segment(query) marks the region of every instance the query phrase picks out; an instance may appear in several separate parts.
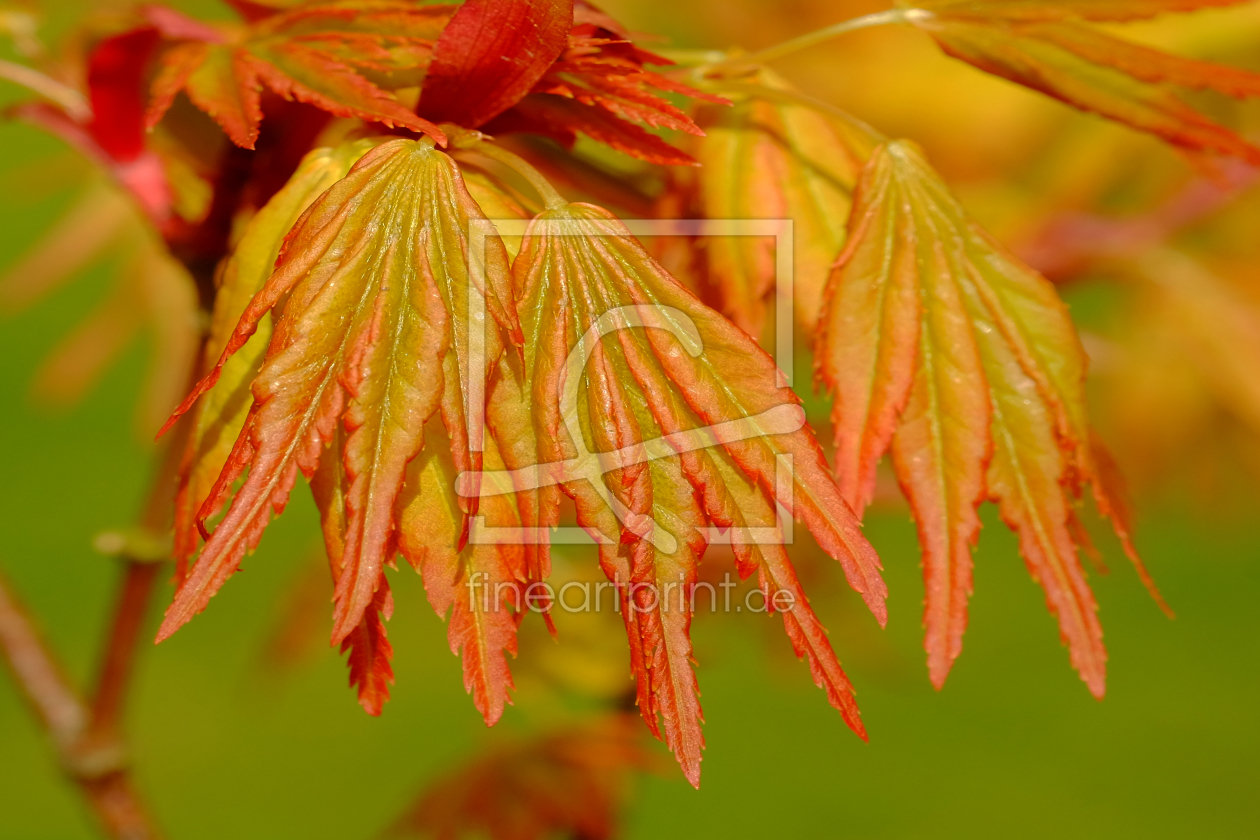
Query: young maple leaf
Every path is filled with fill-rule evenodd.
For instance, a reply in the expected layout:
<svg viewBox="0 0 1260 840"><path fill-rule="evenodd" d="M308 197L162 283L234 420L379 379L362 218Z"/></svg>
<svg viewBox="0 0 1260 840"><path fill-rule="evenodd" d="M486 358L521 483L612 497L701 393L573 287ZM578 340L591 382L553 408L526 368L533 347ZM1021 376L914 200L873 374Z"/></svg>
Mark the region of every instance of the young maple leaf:
<svg viewBox="0 0 1260 840"><path fill-rule="evenodd" d="M817 338L817 376L835 394L836 468L841 492L860 515L872 498L878 461L891 446L894 467L916 518L924 556L926 645L931 679L939 689L961 649L972 585L972 549L981 526L975 510L986 494L999 504L1003 520L1018 533L1022 554L1058 619L1075 667L1096 697L1104 693L1106 655L1094 600L1085 580L1072 532L1072 499L1091 481L1100 510L1113 517L1129 555L1147 577L1097 473L1083 393L1086 360L1068 313L1051 284L1005 251L972 221L913 144L898 140L878 147L868 162L856 192L848 242L829 281Z"/></svg>
<svg viewBox="0 0 1260 840"><path fill-rule="evenodd" d="M350 687L356 687L360 704L369 715L378 716L382 713L384 704L389 698L389 687L395 681L391 661L393 650L387 638L385 624L393 615L394 601L383 567L376 580L374 593L361 618L341 641L341 651L348 654ZM340 581L346 570L346 546L349 527L347 503L351 488L341 457L346 445L343 430L337 427L329 444L324 448L320 462L309 483L320 514L325 546L334 585Z"/></svg>
<svg viewBox="0 0 1260 840"><path fill-rule="evenodd" d="M388 663L376 614L387 611L382 572L399 545L400 500L426 442L426 421L439 416L449 440L441 445L461 473L481 470L481 455L470 447L465 373L471 366L469 231L472 221L486 219L463 185L455 162L430 141L391 140L376 146L306 210L285 241L275 271L249 303L212 370L177 411L173 421L220 382L235 354L245 348L264 316L277 307L272 337L252 385L254 401L218 478L196 516L204 523L229 499L234 481L246 475L228 510L177 593L158 635L163 640L200 611L261 537L273 511L282 512L298 472L315 476L330 558L337 573L333 642L352 640L351 663L375 662L376 674L359 681L365 707L377 709ZM511 306L506 251L493 233L485 239L485 287L479 289L495 322L511 340L519 341L520 329ZM407 556L417 561L423 548L461 548L476 501L463 499L453 539L441 546L417 545ZM502 352L498 329L484 335L486 358L492 361ZM484 671L492 655L481 646L471 651L474 671ZM453 585L456 567L448 580L427 579L429 587ZM235 393L245 385L244 379L224 386ZM328 446L336 446L337 457L324 457ZM484 634L491 632L478 623L471 632ZM359 637L369 652L360 654Z"/></svg>
<svg viewBox="0 0 1260 840"><path fill-rule="evenodd" d="M454 15L435 46L433 62L424 82L418 109L438 122L451 122L475 129L515 104L529 92L563 50L573 22L573 0L467 0Z"/></svg>
<svg viewBox="0 0 1260 840"><path fill-rule="evenodd" d="M804 327L811 332L821 306L823 288L835 258L843 246L852 190L868 146L834 118L790 97L794 89L769 69L759 68L750 80L712 83L736 100L734 107L702 107L695 118L706 135L692 144L700 166L695 172L679 170L679 187L687 193L687 208L698 217L713 220L792 219L794 311ZM767 236L713 236L694 243L703 265L702 276L724 314L751 335L761 337L778 276L775 239Z"/></svg>
<svg viewBox="0 0 1260 840"><path fill-rule="evenodd" d="M203 370L213 371L234 333L240 317L270 276L287 234L314 200L348 173L350 167L378 141L364 140L345 144L335 149L319 148L307 154L287 184L253 217L221 270L209 331L203 353ZM258 374L272 331L271 314L261 315L254 333L221 367L218 383L192 408L190 433L179 475L174 518L174 554L178 565L177 580L183 581L185 564L195 556L200 540L198 512L212 490L245 423L252 401L248 386Z"/></svg>
<svg viewBox="0 0 1260 840"><path fill-rule="evenodd" d="M505 355L491 393L487 416L517 487L523 525L542 530L559 524L559 490L575 499L579 523L599 541L602 568L619 590L636 679L640 711L654 734L669 743L690 782L697 785L703 740L696 678L691 668L690 611L685 594L691 592L710 525L731 529L742 574L758 571L770 603L785 589L795 604L783 617L797 652L808 656L815 679L856 732L863 732L848 682L801 591L782 546L750 538L749 527L775 527L775 501L785 504L841 564L849 581L883 624L886 592L877 558L839 494L797 400L769 358L745 333L702 303L657 265L617 219L598 206L560 202L533 219L513 267L524 339L523 356ZM790 482L776 469L785 455L791 458Z"/></svg>
<svg viewBox="0 0 1260 840"><path fill-rule="evenodd" d="M516 630L526 605L519 596L529 582L523 547L512 542L469 542L464 548L466 517L454 490L459 475L444 428L431 421L426 428L426 447L410 466L401 502L399 551L422 575L430 603L441 617L450 612L448 639L452 653L462 653L464 685L489 726L501 717L514 684L504 654L516 655ZM520 516L510 496L511 485L505 482L499 493L483 495L477 511L487 525L519 532ZM501 475L504 467L494 436L485 436L483 458L486 469Z"/></svg>
<svg viewBox="0 0 1260 840"><path fill-rule="evenodd" d="M615 835L618 811L623 802L629 774L634 771L655 770L659 760L640 742L639 731L628 715L612 715L598 720L492 750L430 785L395 825L389 835L419 834L444 840L474 836L502 840L541 840L556 836L580 837L586 840L606 840Z"/></svg>
<svg viewBox="0 0 1260 840"><path fill-rule="evenodd" d="M178 26L179 16L165 8L149 12L173 44L163 52L145 122L150 127L157 125L181 91L218 123L237 146L254 149L262 118L261 93L264 86L284 98L304 102L341 117L351 117L422 132L445 144L445 136L435 125L412 112L386 89L416 85L429 62L434 42L451 16L451 6L424 6L402 0L334 0L301 6L234 27Z"/></svg>
<svg viewBox="0 0 1260 840"><path fill-rule="evenodd" d="M702 133L689 116L653 91L663 91L716 102L727 101L701 92L645 68L647 64L664 65L672 62L634 46L623 26L583 0L471 0L460 8L435 47L435 58L422 90L419 112L435 121L448 121L497 133L520 131L544 134L571 146L579 132L627 154L659 164L691 165L694 159L640 126Z"/></svg>
<svg viewBox="0 0 1260 840"><path fill-rule="evenodd" d="M1078 107L1154 135L1187 152L1227 155L1260 165L1260 149L1194 110L1169 89L1214 90L1235 98L1260 96L1260 74L1217 64L1175 56L1112 36L1080 22L1120 22L1153 17L1161 13L1237 5L1245 0L975 0L900 0L899 5L909 10L907 19L931 35L945 52L984 70Z"/></svg>

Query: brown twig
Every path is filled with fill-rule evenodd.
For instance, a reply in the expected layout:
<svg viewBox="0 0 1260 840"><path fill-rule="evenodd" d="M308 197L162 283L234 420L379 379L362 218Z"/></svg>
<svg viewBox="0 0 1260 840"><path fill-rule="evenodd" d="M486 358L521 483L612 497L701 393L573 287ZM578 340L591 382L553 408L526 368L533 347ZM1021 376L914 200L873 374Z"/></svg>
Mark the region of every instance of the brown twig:
<svg viewBox="0 0 1260 840"><path fill-rule="evenodd" d="M139 557L124 550L119 558L124 565L123 580L118 591L110 632L102 651L95 692L93 696L88 738L101 741L118 740L123 707L143 629L146 611L162 564L151 557ZM179 463L184 447L187 424L180 424L170 438L163 441L158 470L154 477L147 501L138 522L140 529L155 538L169 531Z"/></svg>
<svg viewBox="0 0 1260 840"><path fill-rule="evenodd" d="M30 618L17 600L8 581L0 575L0 648L19 688L59 749L68 749L78 740L86 724L88 713L77 694L70 686L58 663L48 650Z"/></svg>
<svg viewBox="0 0 1260 840"><path fill-rule="evenodd" d="M0 654L9 665L18 686L52 740L67 776L78 786L105 832L117 840L156 840L161 836L131 783L126 746L121 729L127 691L130 684L147 609L162 564L125 549L120 554L123 572L108 636L102 651L96 686L90 706L79 696L8 582L0 575ZM150 493L138 525L151 535L164 534L168 528L181 443L178 434L166 444Z"/></svg>
<svg viewBox="0 0 1260 840"><path fill-rule="evenodd" d="M134 669L134 662L143 628L146 611L161 565L150 562L126 560L124 575L115 603L114 618L109 637L101 656L100 669L93 697L89 727L92 736L106 738L117 737L130 679Z"/></svg>
<svg viewBox="0 0 1260 840"><path fill-rule="evenodd" d="M120 750L92 748L84 739L89 729L90 711L72 687L60 666L6 580L0 576L0 652L12 671L18 687L51 737L66 772L78 785L108 835L121 840L154 840L159 837L131 785Z"/></svg>

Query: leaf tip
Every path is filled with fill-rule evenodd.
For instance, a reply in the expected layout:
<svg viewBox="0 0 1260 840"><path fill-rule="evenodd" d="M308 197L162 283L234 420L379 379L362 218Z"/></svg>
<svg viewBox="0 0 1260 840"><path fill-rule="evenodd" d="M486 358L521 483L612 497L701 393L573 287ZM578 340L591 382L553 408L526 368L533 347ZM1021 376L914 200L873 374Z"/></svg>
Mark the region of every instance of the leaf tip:
<svg viewBox="0 0 1260 840"><path fill-rule="evenodd" d="M359 697L359 704L368 715L379 718L383 714L384 702L388 699L387 695L383 696L378 693L361 693Z"/></svg>
<svg viewBox="0 0 1260 840"><path fill-rule="evenodd" d="M189 619L169 609L158 631L154 641L155 646L160 644L168 639L184 625Z"/></svg>
<svg viewBox="0 0 1260 840"><path fill-rule="evenodd" d="M1092 696L1099 702L1103 701L1106 689L1104 676L1100 674L1096 674L1085 678L1087 685Z"/></svg>
<svg viewBox="0 0 1260 840"><path fill-rule="evenodd" d="M876 619L881 629L886 629L888 618L888 613L886 600L887 596L886 590L882 592L873 589L862 593L863 601Z"/></svg>

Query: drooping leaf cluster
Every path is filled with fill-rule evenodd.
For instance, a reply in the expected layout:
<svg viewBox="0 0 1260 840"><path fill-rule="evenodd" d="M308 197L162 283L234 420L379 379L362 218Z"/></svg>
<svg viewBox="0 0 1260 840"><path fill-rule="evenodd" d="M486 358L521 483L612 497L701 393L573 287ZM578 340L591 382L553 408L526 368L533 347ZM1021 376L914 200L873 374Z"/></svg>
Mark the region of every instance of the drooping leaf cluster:
<svg viewBox="0 0 1260 840"><path fill-rule="evenodd" d="M913 142L888 139L841 111L808 98L770 70L734 54L678 66L637 46L623 26L584 0L470 0L458 6L399 0L235 1L239 22L207 25L154 5L96 43L87 60L89 115L43 102L18 109L87 152L136 200L183 268L183 296L144 298L162 324L186 313L194 285L209 320L194 389L168 423L188 429L175 498L176 593L158 635L163 640L205 608L285 507L301 472L318 505L333 587L332 643L345 651L362 706L379 715L394 678L385 622L394 610L387 572L400 555L421 574L479 712L493 725L511 701L518 626L533 610L548 618L549 541L572 519L596 544L600 567L616 591L640 714L697 785L704 738L690 631L699 562L714 539L730 542L740 576L754 576L816 682L855 733L866 736L849 683L781 540L786 514L803 524L882 624L887 616L880 562L859 527L888 452L923 544L929 677L940 687L962 647L981 501L994 500L1059 623L1073 663L1095 696L1104 693L1106 650L1077 547L1088 547L1076 509L1088 488L1144 577L1108 459L1086 415L1083 387L1088 360L1055 287L977 226ZM1222 0L1108 0L1099 3L937 0L904 6L900 19L928 32L946 52L980 68L1154 135L1196 156L1260 162L1260 150L1178 99L1171 87L1251 97L1260 76L1131 45L1090 25L1232 3ZM642 178L659 217L793 222L790 255L765 236L681 237L683 258L659 260L605 207L566 200L528 160L530 145L500 139L514 133L550 137L578 182L618 152L671 172ZM812 343L818 379L833 396L834 470L772 357L771 314L789 303ZM793 300L779 294L784 263L795 263ZM166 345L192 357L187 324ZM51 275L46 254L27 264L22 276Z"/></svg>
<svg viewBox="0 0 1260 840"><path fill-rule="evenodd" d="M1076 666L1095 696L1104 694L1105 655L1096 610L1078 555L1073 501L1090 482L1101 510L1109 514L1115 508L1099 475L1084 402L1085 357L1069 317L1051 284L1004 250L973 223L914 146L896 141L874 151L856 191L848 242L829 283L818 330L817 375L835 395L836 473L847 500L859 513L870 503L879 459L890 449L898 478L915 514L924 551L927 645L932 680L939 688L961 648L967 601L972 589L971 552L981 527L975 509L986 496L997 502L1006 523L1016 531L1031 574L1042 584ZM1129 552L1145 577L1122 522L1116 524Z"/></svg>

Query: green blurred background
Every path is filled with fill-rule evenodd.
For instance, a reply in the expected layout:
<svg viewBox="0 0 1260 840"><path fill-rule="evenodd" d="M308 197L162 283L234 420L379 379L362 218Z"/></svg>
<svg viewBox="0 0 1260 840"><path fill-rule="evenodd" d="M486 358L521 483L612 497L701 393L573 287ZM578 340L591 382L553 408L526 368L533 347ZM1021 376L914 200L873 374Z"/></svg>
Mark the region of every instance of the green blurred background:
<svg viewBox="0 0 1260 840"><path fill-rule="evenodd" d="M892 594L889 629L882 632L845 591L837 568L810 590L857 690L872 741L864 745L848 731L801 665L788 664L788 643L769 618L700 615L694 628L708 739L702 789L694 792L674 770L637 780L623 835L630 838L805 837L906 838L955 837L1240 838L1260 832L1260 527L1251 490L1241 488L1223 513L1208 515L1174 491L1140 509L1138 544L1178 617L1170 622L1156 609L1111 540L1102 544L1114 573L1093 576L1111 657L1107 699L1096 703L1073 672L1038 587L1027 577L1013 539L987 508L965 651L941 694L930 688L923 663L919 617L922 591L914 527L903 510L880 510L869 516L867 532L883 557ZM309 495L299 487L287 512L209 610L167 643L144 651L129 717L139 784L172 838L368 838L382 830L430 779L465 760L477 747L528 728L532 699L524 688L498 729L488 732L462 688L460 668L414 574L394 575L398 608L390 627L398 681L383 718L370 719L356 705L339 656L325 648L285 675L269 674L263 651L303 566L314 562L318 527ZM47 352L106 292L110 266L105 263L26 313L0 321L0 561L81 685L88 682L116 580L113 562L92 551L93 535L131 522L147 483L150 451L132 421L147 348L137 344L81 407L54 413L28 398L32 375ZM58 840L94 837L92 823L5 673L0 671L0 838ZM58 144L25 127L0 123L0 266L8 266L68 205L69 187L30 190L20 174L60 153ZM614 4L629 21L707 46L724 46L687 21L722 13L721 3L698 3L681 19L667 17L659 4ZM1082 295L1076 305L1087 317L1106 304Z"/></svg>

